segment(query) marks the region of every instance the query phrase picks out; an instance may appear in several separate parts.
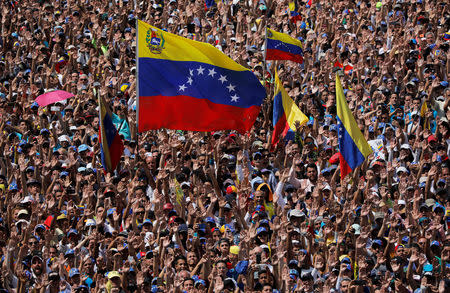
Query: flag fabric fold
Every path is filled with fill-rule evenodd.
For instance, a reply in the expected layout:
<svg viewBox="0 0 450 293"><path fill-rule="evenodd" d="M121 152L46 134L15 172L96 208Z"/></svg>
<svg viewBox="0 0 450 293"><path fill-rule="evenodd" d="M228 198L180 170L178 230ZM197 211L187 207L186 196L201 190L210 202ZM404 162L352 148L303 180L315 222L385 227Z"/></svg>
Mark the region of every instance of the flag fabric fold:
<svg viewBox="0 0 450 293"><path fill-rule="evenodd" d="M337 67L342 69L346 75L351 75L353 71L354 67L352 65L348 64L344 67L344 65L338 61L337 60L334 64L334 67Z"/></svg>
<svg viewBox="0 0 450 293"><path fill-rule="evenodd" d="M138 20L138 131L141 132L154 129L165 128L181 130L203 131L226 130L233 129L243 133L250 130L259 113L262 101L267 93L253 72L235 62L210 44L194 41L163 31L144 22Z"/></svg>
<svg viewBox="0 0 450 293"><path fill-rule="evenodd" d="M430 129L430 124L428 120L427 122L426 115L427 111L428 113L428 108L426 100L425 99L422 103L420 110L420 117L422 118L423 122L423 128L426 129Z"/></svg>
<svg viewBox="0 0 450 293"><path fill-rule="evenodd" d="M123 142L116 128L113 123L112 119L112 115L110 111L101 97L99 97L99 118L100 122L99 129L99 135L101 146L101 159L102 165L105 171L111 172L116 169L124 150Z"/></svg>
<svg viewBox="0 0 450 293"><path fill-rule="evenodd" d="M290 98L288 94L284 88L280 80L277 72L275 72L275 90L273 112L273 124L274 128L272 136L272 141L271 143L272 149L276 146L280 139L285 136L290 130L294 131L296 130L295 123L297 120L302 125L308 122L308 118L297 106L294 101Z"/></svg>
<svg viewBox="0 0 450 293"><path fill-rule="evenodd" d="M336 73L336 91L337 113L338 134L340 155L340 162L341 178L343 178L364 162L364 160L373 152L358 126L348 106L339 76Z"/></svg>
<svg viewBox="0 0 450 293"><path fill-rule="evenodd" d="M293 61L299 63L303 63L303 46L301 41L290 36L286 34L277 32L268 28L267 27L266 50L266 60L288 60Z"/></svg>

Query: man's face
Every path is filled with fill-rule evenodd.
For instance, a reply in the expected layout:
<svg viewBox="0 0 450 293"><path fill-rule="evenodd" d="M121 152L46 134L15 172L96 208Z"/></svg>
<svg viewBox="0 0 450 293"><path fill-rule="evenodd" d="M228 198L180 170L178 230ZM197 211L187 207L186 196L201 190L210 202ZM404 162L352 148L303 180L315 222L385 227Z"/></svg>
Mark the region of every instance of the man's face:
<svg viewBox="0 0 450 293"><path fill-rule="evenodd" d="M264 284L269 282L269 277L267 272L265 272L260 274L259 275L259 283Z"/></svg>
<svg viewBox="0 0 450 293"><path fill-rule="evenodd" d="M28 170L26 173L26 176L28 180L32 178L34 176L34 172L32 170Z"/></svg>
<svg viewBox="0 0 450 293"><path fill-rule="evenodd" d="M228 255L229 249L229 244L226 242L224 241L220 243L220 249L223 255Z"/></svg>
<svg viewBox="0 0 450 293"><path fill-rule="evenodd" d="M135 196L138 198L143 198L145 194L143 190L141 189L139 189L135 191Z"/></svg>
<svg viewBox="0 0 450 293"><path fill-rule="evenodd" d="M147 164L150 170L154 170L156 167L156 158L154 157L148 157L147 160Z"/></svg>
<svg viewBox="0 0 450 293"><path fill-rule="evenodd" d="M145 211L144 210L141 206L140 208L138 208L136 212L138 221L141 222L143 221Z"/></svg>
<svg viewBox="0 0 450 293"><path fill-rule="evenodd" d="M313 281L309 279L307 280L302 281L304 287L307 292L311 292L309 291L312 290L313 286Z"/></svg>
<svg viewBox="0 0 450 293"><path fill-rule="evenodd" d="M39 276L40 275L42 274L42 260L37 257L34 257L32 261L32 268L34 273Z"/></svg>
<svg viewBox="0 0 450 293"><path fill-rule="evenodd" d="M292 151L291 149L292 155L298 154L299 152L299 148L297 144L294 144L292 147Z"/></svg>
<svg viewBox="0 0 450 293"><path fill-rule="evenodd" d="M120 287L121 279L119 277L115 277L110 279L112 284L112 288L120 288L121 286Z"/></svg>
<svg viewBox="0 0 450 293"><path fill-rule="evenodd" d="M228 270L225 264L221 262L222 263L217 264L217 268L219 275L224 277L224 275L225 277Z"/></svg>
<svg viewBox="0 0 450 293"><path fill-rule="evenodd" d="M28 243L31 251L34 251L39 250L39 241L34 237L30 239Z"/></svg>
<svg viewBox="0 0 450 293"><path fill-rule="evenodd" d="M188 292L189 292L194 289L194 284L193 280L186 280L183 285L183 290L187 291Z"/></svg>
<svg viewBox="0 0 450 293"><path fill-rule="evenodd" d="M304 217L291 217L291 221L294 226L296 227L300 227L301 223L304 221Z"/></svg>
<svg viewBox="0 0 450 293"><path fill-rule="evenodd" d="M407 249L401 246L399 246L397 250L397 254L400 256L404 258L406 257L408 253Z"/></svg>
<svg viewBox="0 0 450 293"><path fill-rule="evenodd" d="M29 186L29 190L30 194L34 195L38 193L39 191L39 185L35 184L33 184Z"/></svg>
<svg viewBox="0 0 450 293"><path fill-rule="evenodd" d="M56 248L52 247L49 249L49 254L51 259L52 258L57 257L58 254Z"/></svg>
<svg viewBox="0 0 450 293"><path fill-rule="evenodd" d="M307 170L307 176L310 181L316 181L317 177L317 172L316 168L308 167Z"/></svg>
<svg viewBox="0 0 450 293"><path fill-rule="evenodd" d="M264 196L262 192L261 191L257 191L255 194L255 203L258 205L262 205L264 202Z"/></svg>
<svg viewBox="0 0 450 293"><path fill-rule="evenodd" d="M349 280L345 280L341 282L341 292L350 292L350 282Z"/></svg>
<svg viewBox="0 0 450 293"><path fill-rule="evenodd" d="M398 96L396 94L392 94L390 98L390 100L393 105L397 105L398 103Z"/></svg>
<svg viewBox="0 0 450 293"><path fill-rule="evenodd" d="M450 174L450 169L447 167L443 168L442 169L441 174L441 178L445 179L446 180L447 180Z"/></svg>
<svg viewBox="0 0 450 293"><path fill-rule="evenodd" d="M19 125L20 130L24 132L26 132L27 128L27 126L26 122L22 121Z"/></svg>
<svg viewBox="0 0 450 293"><path fill-rule="evenodd" d="M260 155L256 155L253 160L253 164L256 168L261 169L263 161L262 156Z"/></svg>
<svg viewBox="0 0 450 293"><path fill-rule="evenodd" d="M407 95L404 97L404 101L405 105L409 105L411 101L412 97L411 95Z"/></svg>
<svg viewBox="0 0 450 293"><path fill-rule="evenodd" d="M273 291L272 287L270 286L264 286L261 292L264 293L272 293Z"/></svg>

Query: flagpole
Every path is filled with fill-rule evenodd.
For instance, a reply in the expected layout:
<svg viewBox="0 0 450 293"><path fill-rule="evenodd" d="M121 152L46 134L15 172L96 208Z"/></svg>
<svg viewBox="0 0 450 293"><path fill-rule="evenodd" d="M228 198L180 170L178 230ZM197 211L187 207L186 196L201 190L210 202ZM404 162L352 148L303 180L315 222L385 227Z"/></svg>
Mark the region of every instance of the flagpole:
<svg viewBox="0 0 450 293"><path fill-rule="evenodd" d="M138 23L139 21L137 17L136 18L136 58L135 56L136 64L136 77L135 75L136 83L136 144L139 148L138 141L138 136L139 132L138 128L139 114L139 66L139 52L138 54L139 46L139 37L138 39L139 34L138 27Z"/></svg>
<svg viewBox="0 0 450 293"><path fill-rule="evenodd" d="M265 45L264 52L263 69L263 79L264 83L263 84L265 89L266 87L266 76L265 78L266 72L266 64L267 46L267 21L265 24Z"/></svg>

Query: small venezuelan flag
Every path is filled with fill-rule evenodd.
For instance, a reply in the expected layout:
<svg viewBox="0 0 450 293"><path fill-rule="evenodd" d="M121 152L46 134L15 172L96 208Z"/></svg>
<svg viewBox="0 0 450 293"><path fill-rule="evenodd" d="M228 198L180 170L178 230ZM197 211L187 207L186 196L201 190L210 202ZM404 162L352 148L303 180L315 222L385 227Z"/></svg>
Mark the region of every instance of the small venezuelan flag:
<svg viewBox="0 0 450 293"><path fill-rule="evenodd" d="M289 3L290 17L290 22L295 23L303 18L301 16L298 12L298 6L296 1L293 1Z"/></svg>
<svg viewBox="0 0 450 293"><path fill-rule="evenodd" d="M117 166L123 153L124 147L123 142L119 135L119 134L112 121L112 115L103 100L103 98L99 97L99 119L100 117L99 135L101 146L101 159L103 167L105 171L112 172Z"/></svg>
<svg viewBox="0 0 450 293"><path fill-rule="evenodd" d="M216 48L209 44L191 40L163 31L144 22L138 20L138 131L141 132L164 127L170 129L199 131L236 130L242 133L250 130L260 111L262 101L266 95L265 89L253 72L235 62Z"/></svg>
<svg viewBox="0 0 450 293"><path fill-rule="evenodd" d="M303 63L303 57L302 42L286 34L277 32L268 28L267 28L266 51L266 60L290 60L299 63Z"/></svg>
<svg viewBox="0 0 450 293"><path fill-rule="evenodd" d="M278 76L277 72L275 72L275 86L276 86L274 99L273 116L273 125L274 127L271 144L273 149L279 141L281 137L283 137L287 134L289 130L296 131L295 122L299 121L301 126L302 125L308 122L308 117L299 109L295 103L289 96L283 86Z"/></svg>
<svg viewBox="0 0 450 293"><path fill-rule="evenodd" d="M343 178L352 171L364 162L364 161L372 152L371 148L361 132L348 106L341 83L339 76L336 74L336 88L337 116L338 132L340 155L340 162L341 178Z"/></svg>
<svg viewBox="0 0 450 293"><path fill-rule="evenodd" d="M426 101L423 101L422 105L421 106L420 112L420 116L423 120L423 127L426 129L430 129L430 125L429 120L428 122L425 116L428 111L428 107Z"/></svg>

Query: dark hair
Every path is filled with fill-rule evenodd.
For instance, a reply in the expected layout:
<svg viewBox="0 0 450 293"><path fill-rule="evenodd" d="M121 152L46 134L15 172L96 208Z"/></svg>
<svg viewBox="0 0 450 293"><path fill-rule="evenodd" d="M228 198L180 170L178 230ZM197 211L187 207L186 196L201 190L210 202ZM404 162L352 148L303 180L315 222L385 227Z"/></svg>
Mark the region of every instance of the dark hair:
<svg viewBox="0 0 450 293"><path fill-rule="evenodd" d="M222 238L218 241L218 245L219 245L223 242L228 243L226 244L230 245L230 241L226 238Z"/></svg>
<svg viewBox="0 0 450 293"><path fill-rule="evenodd" d="M183 286L185 282L188 281L193 281L191 282L195 283L194 279L190 278L185 278L183 281Z"/></svg>
<svg viewBox="0 0 450 293"><path fill-rule="evenodd" d="M186 257L182 255L178 255L172 262L172 268L175 268L176 263L180 260L182 260L187 261Z"/></svg>
<svg viewBox="0 0 450 293"><path fill-rule="evenodd" d="M317 172L317 167L314 163L309 163L306 167L306 171L308 168L312 168L315 169Z"/></svg>
<svg viewBox="0 0 450 293"><path fill-rule="evenodd" d="M216 266L221 263L225 264L225 266L227 266L227 262L225 260L221 259L219 260L215 263L215 267Z"/></svg>

